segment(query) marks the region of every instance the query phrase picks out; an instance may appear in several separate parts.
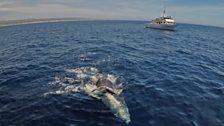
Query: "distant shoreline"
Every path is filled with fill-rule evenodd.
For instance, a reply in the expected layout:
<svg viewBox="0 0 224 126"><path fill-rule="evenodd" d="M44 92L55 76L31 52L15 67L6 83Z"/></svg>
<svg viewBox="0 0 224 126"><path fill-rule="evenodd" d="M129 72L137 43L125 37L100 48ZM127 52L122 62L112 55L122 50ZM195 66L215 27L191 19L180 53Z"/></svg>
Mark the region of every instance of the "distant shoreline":
<svg viewBox="0 0 224 126"><path fill-rule="evenodd" d="M74 21L87 21L92 19L80 18L50 18L48 19L31 19L17 20L1 21L0 22L0 27L13 26L17 25L32 24L44 23L53 22L59 22Z"/></svg>

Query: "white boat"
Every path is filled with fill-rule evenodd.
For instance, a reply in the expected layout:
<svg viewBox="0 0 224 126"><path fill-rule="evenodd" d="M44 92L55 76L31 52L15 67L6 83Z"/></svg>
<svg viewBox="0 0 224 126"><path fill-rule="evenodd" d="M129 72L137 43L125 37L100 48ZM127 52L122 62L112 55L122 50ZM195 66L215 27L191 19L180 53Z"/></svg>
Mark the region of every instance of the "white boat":
<svg viewBox="0 0 224 126"><path fill-rule="evenodd" d="M166 10L164 9L162 16L152 20L148 23L145 25L147 29L148 28L162 29L165 30L175 30L176 24L174 20L171 16L167 16L166 14Z"/></svg>

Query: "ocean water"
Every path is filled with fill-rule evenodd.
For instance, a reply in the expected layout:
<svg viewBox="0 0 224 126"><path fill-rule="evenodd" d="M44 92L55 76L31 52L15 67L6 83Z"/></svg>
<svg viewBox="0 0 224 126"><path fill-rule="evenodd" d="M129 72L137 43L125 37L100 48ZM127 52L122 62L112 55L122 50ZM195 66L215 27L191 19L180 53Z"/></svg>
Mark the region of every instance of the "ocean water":
<svg viewBox="0 0 224 126"><path fill-rule="evenodd" d="M0 125L3 126L106 126L125 126L126 124L114 116L106 106L98 100L94 99L83 94L75 94L71 92L50 94L53 92L63 90L63 85L69 85L76 81L73 74L69 74L67 71L82 69L92 69L101 74L106 75L110 75L114 78L118 78L122 82L124 87L122 95L129 109L131 117L130 126L224 126L224 28L185 24L179 24L176 31L166 31L143 28L146 22L136 21L83 21L78 22L65 22L22 25L5 27L0 27Z"/></svg>

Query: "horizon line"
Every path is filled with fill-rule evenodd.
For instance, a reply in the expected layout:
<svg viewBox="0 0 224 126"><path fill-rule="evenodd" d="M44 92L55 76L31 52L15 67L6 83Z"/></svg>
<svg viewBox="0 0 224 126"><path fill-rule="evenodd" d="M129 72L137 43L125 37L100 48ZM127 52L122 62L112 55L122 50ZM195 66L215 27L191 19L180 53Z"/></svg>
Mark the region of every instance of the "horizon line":
<svg viewBox="0 0 224 126"><path fill-rule="evenodd" d="M0 27L12 26L19 25L34 24L49 23L64 22L81 21L142 21L146 22L151 20L146 20L140 19L142 20L132 19L107 19L95 18L97 19L92 18L88 18L74 17L63 17L61 18L30 18L18 19L14 19L0 20ZM223 26L219 26L204 24L189 23L185 22L176 22L179 24L187 24L194 25L207 26L220 28L224 28Z"/></svg>

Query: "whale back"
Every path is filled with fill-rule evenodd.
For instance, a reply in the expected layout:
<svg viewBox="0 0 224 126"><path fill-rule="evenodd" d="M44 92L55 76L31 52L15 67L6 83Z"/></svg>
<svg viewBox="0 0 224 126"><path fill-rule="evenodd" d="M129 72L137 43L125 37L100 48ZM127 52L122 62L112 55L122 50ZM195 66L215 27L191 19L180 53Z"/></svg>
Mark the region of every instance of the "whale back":
<svg viewBox="0 0 224 126"><path fill-rule="evenodd" d="M97 87L107 87L111 89L115 88L114 87L114 84L110 81L106 79L99 79L96 84Z"/></svg>
<svg viewBox="0 0 224 126"><path fill-rule="evenodd" d="M117 85L106 78L102 78L98 80L95 84L96 85L98 89L103 90L112 94L120 95L122 91L122 88Z"/></svg>

